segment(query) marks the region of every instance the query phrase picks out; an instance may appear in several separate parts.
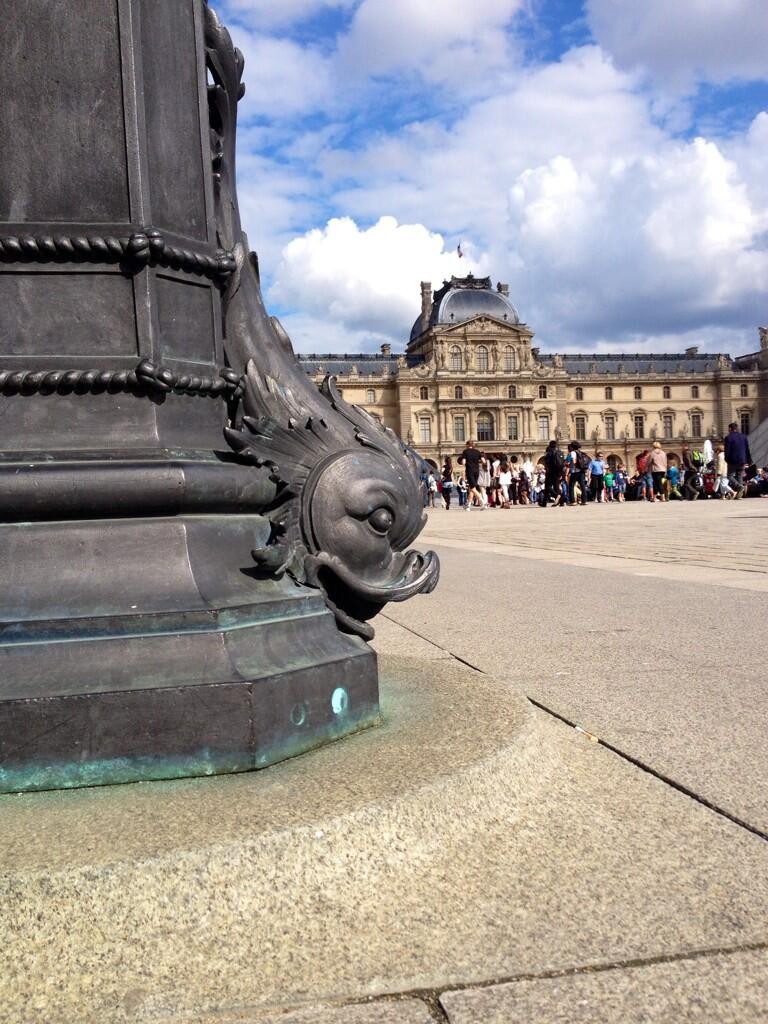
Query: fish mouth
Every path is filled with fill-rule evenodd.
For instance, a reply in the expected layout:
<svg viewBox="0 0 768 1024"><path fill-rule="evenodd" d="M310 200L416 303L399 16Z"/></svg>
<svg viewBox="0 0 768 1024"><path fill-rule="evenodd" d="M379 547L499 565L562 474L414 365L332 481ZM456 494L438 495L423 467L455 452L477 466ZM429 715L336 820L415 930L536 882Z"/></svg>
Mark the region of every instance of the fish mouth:
<svg viewBox="0 0 768 1024"><path fill-rule="evenodd" d="M327 604L342 628L367 640L374 638L375 632L366 620L373 617L386 603L404 601L419 593L431 593L437 584L440 568L439 558L434 551L423 553L413 550L395 557L395 567L384 578L371 581L358 577L337 557L323 551L306 559L307 576L323 593Z"/></svg>

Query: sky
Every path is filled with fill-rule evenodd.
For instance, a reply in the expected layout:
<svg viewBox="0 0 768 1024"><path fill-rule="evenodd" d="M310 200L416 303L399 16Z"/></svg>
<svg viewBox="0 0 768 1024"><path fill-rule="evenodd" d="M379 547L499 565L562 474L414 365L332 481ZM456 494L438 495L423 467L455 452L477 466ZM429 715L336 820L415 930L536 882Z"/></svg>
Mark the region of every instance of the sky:
<svg viewBox="0 0 768 1024"><path fill-rule="evenodd" d="M743 353L759 348L757 326L768 322L768 11L767 0L395 0L211 0L244 55L246 92L239 109L238 177L241 212L251 248L258 251L267 308L282 321L300 353L377 351L385 341L401 352L420 309L420 282L474 274L509 283L511 299L543 352L664 352L699 344L701 351Z"/></svg>

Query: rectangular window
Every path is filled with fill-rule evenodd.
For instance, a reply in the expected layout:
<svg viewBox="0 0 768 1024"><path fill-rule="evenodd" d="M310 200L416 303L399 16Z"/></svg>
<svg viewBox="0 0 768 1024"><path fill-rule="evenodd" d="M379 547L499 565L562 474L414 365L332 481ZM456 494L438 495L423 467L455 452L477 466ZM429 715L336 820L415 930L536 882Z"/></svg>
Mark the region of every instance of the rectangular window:
<svg viewBox="0 0 768 1024"><path fill-rule="evenodd" d="M507 418L507 431L509 440L517 441L519 439L518 416L516 415L509 415Z"/></svg>
<svg viewBox="0 0 768 1024"><path fill-rule="evenodd" d="M691 415L691 432L693 437L702 437L702 418L700 414L694 414Z"/></svg>
<svg viewBox="0 0 768 1024"><path fill-rule="evenodd" d="M606 440L614 440L616 436L615 431L616 424L614 415L606 415L604 419Z"/></svg>
<svg viewBox="0 0 768 1024"><path fill-rule="evenodd" d="M581 440L586 440L586 417L582 416L575 416L575 432L576 440L583 441Z"/></svg>
<svg viewBox="0 0 768 1024"><path fill-rule="evenodd" d="M633 417L634 427L634 435L636 439L640 439L644 438L644 415L636 415Z"/></svg>
<svg viewBox="0 0 768 1024"><path fill-rule="evenodd" d="M741 432L745 434L749 434L751 429L751 417L749 412L745 412L740 415L740 428Z"/></svg>
<svg viewBox="0 0 768 1024"><path fill-rule="evenodd" d="M663 425L663 437L666 439L673 439L673 416L670 414L665 414L662 419Z"/></svg>
<svg viewBox="0 0 768 1024"><path fill-rule="evenodd" d="M465 424L465 417L462 415L458 415L453 417L453 424L454 440L462 442L466 441Z"/></svg>
<svg viewBox="0 0 768 1024"><path fill-rule="evenodd" d="M419 421L419 434L421 443L431 443L431 420L427 417L421 417Z"/></svg>
<svg viewBox="0 0 768 1024"><path fill-rule="evenodd" d="M550 420L548 415L543 414L538 416L538 426L539 440L549 440L550 428Z"/></svg>

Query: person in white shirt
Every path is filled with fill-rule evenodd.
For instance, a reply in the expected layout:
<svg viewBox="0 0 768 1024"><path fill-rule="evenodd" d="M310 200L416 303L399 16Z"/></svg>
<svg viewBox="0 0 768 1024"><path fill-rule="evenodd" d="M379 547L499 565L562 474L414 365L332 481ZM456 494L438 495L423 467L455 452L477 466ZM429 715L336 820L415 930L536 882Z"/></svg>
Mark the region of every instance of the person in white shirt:
<svg viewBox="0 0 768 1024"><path fill-rule="evenodd" d="M510 495L509 491L512 480L512 473L506 460L500 463L498 474L499 486L499 491L503 507L510 508Z"/></svg>

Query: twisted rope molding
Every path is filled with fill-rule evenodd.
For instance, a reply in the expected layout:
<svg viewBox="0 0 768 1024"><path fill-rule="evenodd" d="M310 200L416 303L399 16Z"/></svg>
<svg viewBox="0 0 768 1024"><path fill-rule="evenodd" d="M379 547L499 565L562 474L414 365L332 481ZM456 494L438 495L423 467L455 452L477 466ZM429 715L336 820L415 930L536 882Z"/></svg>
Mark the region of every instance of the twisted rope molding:
<svg viewBox="0 0 768 1024"><path fill-rule="evenodd" d="M171 245L157 229L141 229L128 236L67 236L63 235L27 236L0 236L0 259L4 262L20 261L29 262L76 262L80 261L125 262L134 273L151 263L202 275L224 282L236 269L234 254L221 248L211 255Z"/></svg>
<svg viewBox="0 0 768 1024"><path fill-rule="evenodd" d="M30 395L38 393L47 394L92 393L106 391L112 393L128 390L135 390L162 393L170 391L216 397L239 398L242 393L242 377L235 371L228 368L218 369L218 377L200 377L187 374L178 374L167 368L145 359L133 370L120 370L14 371L0 371L0 393Z"/></svg>

